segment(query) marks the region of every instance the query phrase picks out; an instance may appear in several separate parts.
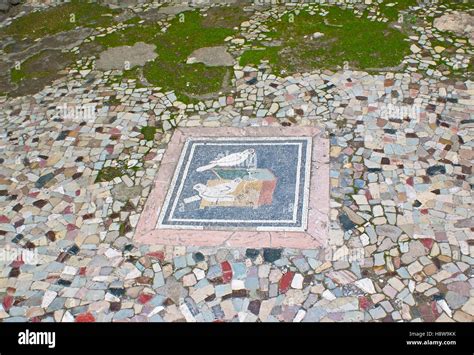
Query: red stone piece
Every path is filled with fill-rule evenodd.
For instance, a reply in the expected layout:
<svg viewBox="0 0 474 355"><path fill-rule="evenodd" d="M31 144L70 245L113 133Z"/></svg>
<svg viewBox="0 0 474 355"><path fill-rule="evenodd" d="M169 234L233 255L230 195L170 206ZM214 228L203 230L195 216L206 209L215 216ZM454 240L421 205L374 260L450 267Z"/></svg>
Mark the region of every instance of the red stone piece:
<svg viewBox="0 0 474 355"><path fill-rule="evenodd" d="M283 275L279 282L279 289L280 293L286 293L290 287L292 281L294 276L294 272L289 271Z"/></svg>
<svg viewBox="0 0 474 355"><path fill-rule="evenodd" d="M223 281L226 283L230 282L232 279L233 274L231 266L229 262L227 261L225 261L221 263L221 266L223 274Z"/></svg>

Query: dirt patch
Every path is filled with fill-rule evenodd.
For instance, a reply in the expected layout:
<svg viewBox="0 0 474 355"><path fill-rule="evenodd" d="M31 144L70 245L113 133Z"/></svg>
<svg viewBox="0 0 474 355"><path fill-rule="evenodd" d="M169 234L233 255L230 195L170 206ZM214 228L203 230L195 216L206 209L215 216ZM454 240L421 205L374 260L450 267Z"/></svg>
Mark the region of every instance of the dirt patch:
<svg viewBox="0 0 474 355"><path fill-rule="evenodd" d="M145 20L145 23L149 24L153 24L160 20L166 19L168 15L162 12L160 12L160 9L151 9L148 11L137 14L141 19Z"/></svg>
<svg viewBox="0 0 474 355"><path fill-rule="evenodd" d="M81 44L79 48L79 53L81 57L97 56L98 54L104 50L104 47L98 43L94 41L95 42L89 42Z"/></svg>
<svg viewBox="0 0 474 355"><path fill-rule="evenodd" d="M5 93L5 94L9 92L12 88L10 81L9 74L10 76L10 70L11 66L7 63L3 61L0 61L0 95Z"/></svg>
<svg viewBox="0 0 474 355"><path fill-rule="evenodd" d="M18 0L17 1L3 0L4 1L0 1L0 21L2 21L9 17L11 17L15 16L21 11L23 6L22 5Z"/></svg>
<svg viewBox="0 0 474 355"><path fill-rule="evenodd" d="M79 28L44 37L37 41L26 38L22 40L16 40L7 37L3 39L3 48L6 52L0 65L1 72L0 77L1 82L0 87L0 92L5 93L15 96L34 93L40 90L46 85L59 76L57 72L73 62L75 56L70 53L64 53L60 50L75 48L73 47L80 46L80 53L83 57L97 54L102 50L101 46L94 43L83 43L83 40L89 36L93 30L89 28ZM12 69L17 62L21 63L21 69L17 71ZM13 80L9 75L13 74ZM37 74L34 70L38 70Z"/></svg>
<svg viewBox="0 0 474 355"><path fill-rule="evenodd" d="M135 17L137 15L130 9L124 9L119 15L115 16L115 20L118 22L124 22L131 19Z"/></svg>
<svg viewBox="0 0 474 355"><path fill-rule="evenodd" d="M25 39L21 41L16 41L11 38L7 39L2 41L2 49L8 54L13 54L21 52L35 45L34 41L30 39Z"/></svg>
<svg viewBox="0 0 474 355"><path fill-rule="evenodd" d="M233 28L238 26L245 21L250 17L250 13L246 12L240 7L234 6L229 7L216 7L212 8L207 11L207 16L203 19L202 23L203 27Z"/></svg>
<svg viewBox="0 0 474 355"><path fill-rule="evenodd" d="M11 96L20 96L33 94L41 90L45 86L49 84L56 79L63 76L57 72L74 62L75 56L71 53L65 53L58 50L45 50L29 59L22 64L21 69L22 77L18 80L16 88L14 83L10 83L13 90L9 90Z"/></svg>
<svg viewBox="0 0 474 355"><path fill-rule="evenodd" d="M44 37L41 41L43 47L48 48L53 48L70 49L74 47L79 45L82 41L92 34L93 29L89 28L78 28L73 30L59 33L53 36Z"/></svg>
<svg viewBox="0 0 474 355"><path fill-rule="evenodd" d="M28 58L36 54L46 50L71 49L81 44L83 40L91 34L93 30L89 28L79 28L72 30L63 32L53 35L44 37L39 41L32 41L31 39L27 39L20 41L14 41L7 45L7 55L5 55L5 61L12 63L16 61L23 62Z"/></svg>
<svg viewBox="0 0 474 355"><path fill-rule="evenodd" d="M299 46L295 48L291 47L285 47L281 49L278 53L284 61L288 63L291 71L295 71L307 72L311 71L314 66L314 62L322 61L323 58L317 56L317 51L331 45L338 40L335 38L330 38L328 39L306 39L305 41L301 42ZM304 53L315 54L306 56L300 55L296 52ZM341 55L344 53L338 53ZM330 69L336 69L335 67Z"/></svg>

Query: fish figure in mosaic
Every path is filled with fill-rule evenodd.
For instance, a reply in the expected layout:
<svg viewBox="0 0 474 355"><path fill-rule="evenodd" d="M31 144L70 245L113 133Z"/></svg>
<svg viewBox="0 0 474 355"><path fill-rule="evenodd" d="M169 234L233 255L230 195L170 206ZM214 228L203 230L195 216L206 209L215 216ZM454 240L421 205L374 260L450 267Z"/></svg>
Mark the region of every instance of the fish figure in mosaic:
<svg viewBox="0 0 474 355"><path fill-rule="evenodd" d="M243 163L251 156L256 153L254 149L246 149L246 150L228 155L218 159L212 161L208 164L200 167L196 169L197 172L201 172L206 171L212 169L216 167L233 167L238 166Z"/></svg>

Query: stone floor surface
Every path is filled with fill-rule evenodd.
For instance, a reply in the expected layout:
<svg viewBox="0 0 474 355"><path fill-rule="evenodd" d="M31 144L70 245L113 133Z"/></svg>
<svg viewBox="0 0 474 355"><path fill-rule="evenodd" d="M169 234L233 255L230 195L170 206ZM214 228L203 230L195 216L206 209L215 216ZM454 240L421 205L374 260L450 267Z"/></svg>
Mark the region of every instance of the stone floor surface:
<svg viewBox="0 0 474 355"><path fill-rule="evenodd" d="M181 103L174 93L151 87L138 87L134 81L111 85L105 71L70 69L65 75L35 94L0 101L0 244L4 251L0 265L0 322L180 322L332 322L343 321L366 322L472 322L474 318L473 235L474 83L467 79L448 79L417 71L371 73L349 69L336 71L321 70L281 77L250 67L235 67L234 92L194 104ZM329 144L329 197L327 231L321 244L307 248L267 244L237 245L223 241L216 245L195 245L191 243L142 243L141 232L154 226L142 219L156 190L156 177L168 157L179 157L179 150L173 151L172 136L181 130L195 127L212 129L258 127L280 130L315 129ZM58 117L56 107L94 107L94 119ZM164 128L147 141L139 128L159 124ZM28 258L9 260L6 256L16 250L29 251ZM103 173L117 173L109 182L99 179ZM409 60L417 60L422 57L413 52Z"/></svg>

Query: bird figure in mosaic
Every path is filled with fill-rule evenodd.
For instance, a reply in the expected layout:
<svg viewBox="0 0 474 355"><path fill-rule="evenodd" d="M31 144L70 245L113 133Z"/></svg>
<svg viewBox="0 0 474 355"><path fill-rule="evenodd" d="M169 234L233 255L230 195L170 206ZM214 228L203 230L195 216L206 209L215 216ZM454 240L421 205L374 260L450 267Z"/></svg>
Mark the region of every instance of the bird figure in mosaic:
<svg viewBox="0 0 474 355"><path fill-rule="evenodd" d="M212 203L225 202L229 202L233 201L235 197L232 194L236 189L238 185L242 182L242 179L236 178L237 179L213 186L207 186L203 184L197 184L193 186L193 189L197 191L199 195L202 199Z"/></svg>
<svg viewBox="0 0 474 355"><path fill-rule="evenodd" d="M251 155L255 154L255 149L247 149L240 152L230 154L221 158L213 160L208 164L200 167L195 170L198 172L202 172L211 169L215 167L232 167L237 166L241 164L247 160Z"/></svg>

